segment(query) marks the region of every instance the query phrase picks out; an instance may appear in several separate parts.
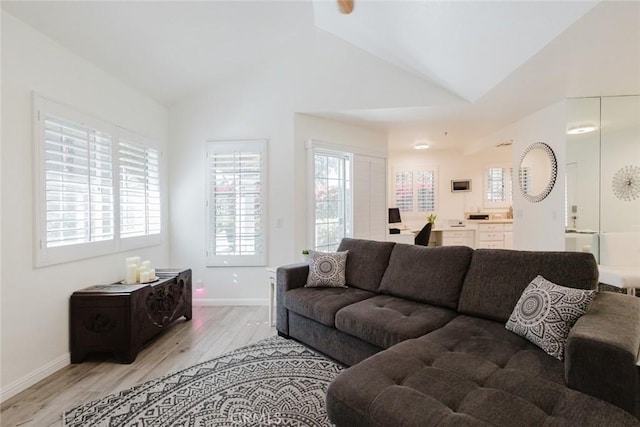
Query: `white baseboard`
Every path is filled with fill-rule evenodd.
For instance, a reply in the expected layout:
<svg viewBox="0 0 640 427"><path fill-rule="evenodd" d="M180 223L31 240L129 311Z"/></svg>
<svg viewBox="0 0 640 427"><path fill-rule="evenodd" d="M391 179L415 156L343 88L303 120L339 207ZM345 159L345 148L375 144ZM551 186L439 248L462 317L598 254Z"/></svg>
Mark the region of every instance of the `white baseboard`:
<svg viewBox="0 0 640 427"><path fill-rule="evenodd" d="M0 389L0 402L3 402L32 386L61 369L70 364L70 352L63 355L52 361L6 386Z"/></svg>
<svg viewBox="0 0 640 427"><path fill-rule="evenodd" d="M193 298L192 303L195 306L268 306L269 302L267 298L262 299L248 298Z"/></svg>
<svg viewBox="0 0 640 427"><path fill-rule="evenodd" d="M3 402L32 386L66 366L70 364L70 352L63 355L30 373L0 389L0 402ZM195 306L268 306L268 299L236 298L194 298L191 303Z"/></svg>

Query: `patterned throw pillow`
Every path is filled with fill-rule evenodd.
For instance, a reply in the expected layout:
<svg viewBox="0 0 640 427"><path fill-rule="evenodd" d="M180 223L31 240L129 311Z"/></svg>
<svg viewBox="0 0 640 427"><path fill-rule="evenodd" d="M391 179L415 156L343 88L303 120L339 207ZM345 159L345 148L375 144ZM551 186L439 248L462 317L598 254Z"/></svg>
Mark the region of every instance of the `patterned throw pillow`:
<svg viewBox="0 0 640 427"><path fill-rule="evenodd" d="M565 345L571 328L576 322L587 310L595 295L595 291L570 288L557 285L538 275L527 287L523 292L506 325L507 329L527 339L541 348L548 354L563 361Z"/></svg>
<svg viewBox="0 0 640 427"><path fill-rule="evenodd" d="M345 276L346 262L348 251L330 253L320 252L309 250L309 272L306 287L347 287Z"/></svg>

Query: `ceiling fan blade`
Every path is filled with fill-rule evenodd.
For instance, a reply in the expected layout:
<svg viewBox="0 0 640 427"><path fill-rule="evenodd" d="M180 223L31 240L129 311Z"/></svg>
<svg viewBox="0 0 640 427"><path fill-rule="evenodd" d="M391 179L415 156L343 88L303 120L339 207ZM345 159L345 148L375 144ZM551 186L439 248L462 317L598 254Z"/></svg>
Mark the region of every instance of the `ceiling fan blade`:
<svg viewBox="0 0 640 427"><path fill-rule="evenodd" d="M353 11L354 7L354 0L337 0L339 11L344 14L349 14Z"/></svg>

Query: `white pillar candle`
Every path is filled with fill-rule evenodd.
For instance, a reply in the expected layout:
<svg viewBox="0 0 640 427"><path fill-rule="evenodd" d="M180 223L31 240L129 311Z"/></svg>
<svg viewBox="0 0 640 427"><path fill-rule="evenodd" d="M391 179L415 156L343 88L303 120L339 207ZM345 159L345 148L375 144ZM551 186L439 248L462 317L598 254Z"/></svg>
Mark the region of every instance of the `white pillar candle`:
<svg viewBox="0 0 640 427"><path fill-rule="evenodd" d="M151 269L151 261L147 260L141 262L140 267L148 269Z"/></svg>
<svg viewBox="0 0 640 427"><path fill-rule="evenodd" d="M152 281L156 279L155 270L156 269L150 269L149 272L149 280Z"/></svg>
<svg viewBox="0 0 640 427"><path fill-rule="evenodd" d="M136 281L137 283L141 283L141 273L148 270L142 267L137 267L136 272Z"/></svg>
<svg viewBox="0 0 640 427"><path fill-rule="evenodd" d="M136 264L128 264L127 267L126 272L125 283L128 284L132 284L136 283L137 279L137 268Z"/></svg>
<svg viewBox="0 0 640 427"><path fill-rule="evenodd" d="M149 282L149 270L146 269L140 272L140 283L145 283Z"/></svg>
<svg viewBox="0 0 640 427"><path fill-rule="evenodd" d="M140 262L141 258L138 256L134 257L127 257L125 261L127 265L130 264L134 264L138 267L140 266Z"/></svg>

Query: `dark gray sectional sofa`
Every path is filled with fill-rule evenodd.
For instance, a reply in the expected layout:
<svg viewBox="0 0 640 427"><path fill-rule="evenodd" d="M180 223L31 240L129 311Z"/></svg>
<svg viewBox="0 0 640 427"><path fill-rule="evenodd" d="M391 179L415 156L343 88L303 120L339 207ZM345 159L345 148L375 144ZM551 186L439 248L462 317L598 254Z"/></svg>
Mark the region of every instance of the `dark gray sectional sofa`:
<svg viewBox="0 0 640 427"><path fill-rule="evenodd" d="M525 339L505 329L505 324L525 287L538 275L562 286L595 290L598 282L597 264L591 254L564 252L535 252L444 247L433 248L344 238L338 250L349 250L345 274L348 288L304 288L309 270L306 263L284 266L277 269L277 328L280 335L291 337L320 351L349 367L332 382L327 393L327 408L331 421L340 426L508 426L577 425L640 426L640 368L637 364L640 345L640 298L605 292L598 293L586 314L580 318L570 332L563 361L553 358Z"/></svg>

